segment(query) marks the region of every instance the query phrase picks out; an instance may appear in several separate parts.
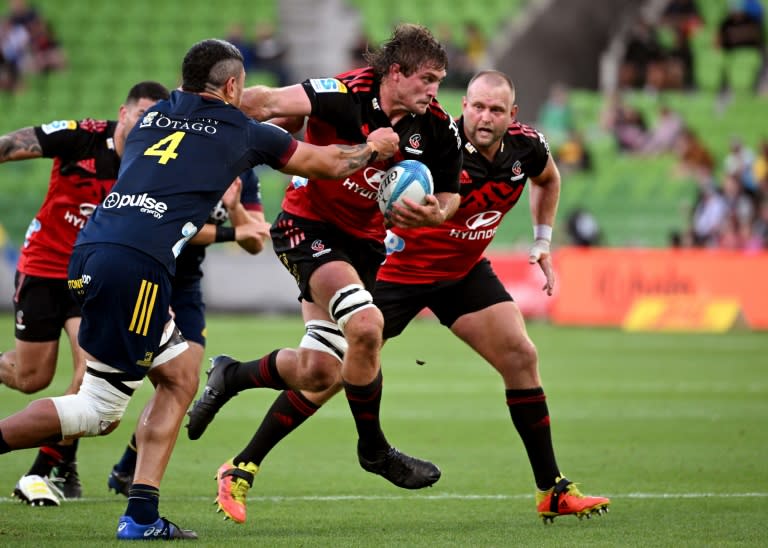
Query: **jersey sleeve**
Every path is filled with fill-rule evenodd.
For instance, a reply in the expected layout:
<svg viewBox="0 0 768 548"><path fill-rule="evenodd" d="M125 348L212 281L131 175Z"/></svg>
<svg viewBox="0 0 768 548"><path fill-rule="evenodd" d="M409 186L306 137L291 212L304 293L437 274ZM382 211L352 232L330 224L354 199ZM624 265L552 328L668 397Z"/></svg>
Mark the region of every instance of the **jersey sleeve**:
<svg viewBox="0 0 768 548"><path fill-rule="evenodd" d="M549 146L543 134L537 131L536 132L536 137L530 137L531 147L531 152L529 156L526 168L526 173L531 177L536 177L542 173L548 161L550 155Z"/></svg>
<svg viewBox="0 0 768 548"><path fill-rule="evenodd" d="M310 101L312 110L311 115L330 123L334 123L338 122L339 112L349 112L350 108L350 102L354 102L354 94L350 92L346 85L340 80L336 78L322 78L316 79L312 78L304 81L302 85Z"/></svg>
<svg viewBox="0 0 768 548"><path fill-rule="evenodd" d="M263 211L261 195L260 182L258 177L253 169L249 169L240 174L240 178L242 182L241 198L240 201L246 210L257 211Z"/></svg>
<svg viewBox="0 0 768 548"><path fill-rule="evenodd" d="M459 177L462 166L462 161L461 144L457 125L449 115L444 123L441 122L439 136L439 152L432 171L435 193L444 192L455 193L459 193Z"/></svg>
<svg viewBox="0 0 768 548"><path fill-rule="evenodd" d="M58 120L33 128L40 144L43 156L48 158L61 157L76 157L79 151L86 149L93 138L95 131L83 129L83 124L87 124L89 128L93 128L96 122L92 120L85 120L80 122L73 120Z"/></svg>
<svg viewBox="0 0 768 548"><path fill-rule="evenodd" d="M263 164L278 170L283 168L288 162L298 147L298 143L292 135L283 129L273 124L250 121L248 128L248 139L252 157L251 165Z"/></svg>

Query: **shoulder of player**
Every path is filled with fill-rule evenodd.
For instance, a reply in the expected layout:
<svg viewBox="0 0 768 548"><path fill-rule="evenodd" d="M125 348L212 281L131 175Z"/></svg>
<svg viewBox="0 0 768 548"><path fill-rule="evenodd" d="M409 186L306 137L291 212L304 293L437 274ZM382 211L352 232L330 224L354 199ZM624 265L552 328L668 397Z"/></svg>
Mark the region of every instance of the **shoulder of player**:
<svg viewBox="0 0 768 548"><path fill-rule="evenodd" d="M349 93L368 93L372 91L376 80L374 71L372 67L362 67L342 73L336 76L336 79L342 82Z"/></svg>
<svg viewBox="0 0 768 548"><path fill-rule="evenodd" d="M545 140L543 135L534 127L514 120L507 129L504 139L507 142L534 141L539 142Z"/></svg>
<svg viewBox="0 0 768 548"><path fill-rule="evenodd" d="M81 119L77 124L77 128L82 131L89 133L100 134L113 134L117 122L113 121L89 118Z"/></svg>

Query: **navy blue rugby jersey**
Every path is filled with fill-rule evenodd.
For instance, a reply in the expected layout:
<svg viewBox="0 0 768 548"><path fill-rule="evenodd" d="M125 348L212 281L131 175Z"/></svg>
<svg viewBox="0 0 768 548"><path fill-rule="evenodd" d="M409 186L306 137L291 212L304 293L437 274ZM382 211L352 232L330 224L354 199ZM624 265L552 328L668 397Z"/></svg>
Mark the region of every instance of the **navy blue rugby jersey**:
<svg viewBox="0 0 768 548"><path fill-rule="evenodd" d="M177 258L176 267L175 282L188 282L203 278L202 264L206 255L207 245L192 244L185 247ZM240 174L242 185L240 201L244 208L249 211L263 211L259 179L251 168ZM228 221L230 215L220 199L210 212L206 224L222 225Z"/></svg>
<svg viewBox="0 0 768 548"><path fill-rule="evenodd" d="M206 221L212 208L216 204L235 177L252 166L263 164L279 170L287 163L299 144L291 135L278 127L253 121L237 108L222 101L176 90L167 101L159 101L129 133L117 182L110 193L98 207L78 238L75 246L96 243L113 243L135 248L155 258L174 275L176 258L187 243Z"/></svg>

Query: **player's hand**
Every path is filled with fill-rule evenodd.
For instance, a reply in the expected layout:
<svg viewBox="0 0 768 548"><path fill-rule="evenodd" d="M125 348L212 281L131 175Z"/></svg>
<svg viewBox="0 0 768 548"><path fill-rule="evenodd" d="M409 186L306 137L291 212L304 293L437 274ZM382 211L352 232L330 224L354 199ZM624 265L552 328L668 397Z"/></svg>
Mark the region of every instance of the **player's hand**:
<svg viewBox="0 0 768 548"><path fill-rule="evenodd" d="M379 128L370 133L367 139L377 153L376 161L391 158L399 149L399 135L390 127L385 128Z"/></svg>
<svg viewBox="0 0 768 548"><path fill-rule="evenodd" d="M533 264L538 263L546 278L546 282L542 289L546 291L549 296L552 295L555 282L555 276L551 258L550 245L549 240L539 238L535 240L529 251L529 264Z"/></svg>
<svg viewBox="0 0 768 548"><path fill-rule="evenodd" d="M270 238L270 231L271 223L255 220L251 220L247 222L240 224L235 227L235 238L238 242L250 239L255 239L263 242L266 239Z"/></svg>
<svg viewBox="0 0 768 548"><path fill-rule="evenodd" d="M425 204L421 205L407 198L403 199L403 206L399 205L395 205L390 214L385 220L389 226L396 226L402 228L414 228L426 226L436 226L445 221L445 216L436 197L432 194L425 196Z"/></svg>
<svg viewBox="0 0 768 548"><path fill-rule="evenodd" d="M222 196L222 202L225 207L230 210L237 206L240 201L242 186L242 181L238 175Z"/></svg>

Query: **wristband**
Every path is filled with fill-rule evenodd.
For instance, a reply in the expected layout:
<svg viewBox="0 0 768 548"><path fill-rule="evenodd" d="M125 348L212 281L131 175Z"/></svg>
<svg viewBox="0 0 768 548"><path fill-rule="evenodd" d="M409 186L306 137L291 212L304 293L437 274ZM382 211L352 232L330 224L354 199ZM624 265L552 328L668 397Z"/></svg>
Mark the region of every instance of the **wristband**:
<svg viewBox="0 0 768 548"><path fill-rule="evenodd" d="M215 237L214 242L217 242L235 241L235 227L227 227L218 225L220 226L216 226L215 233Z"/></svg>
<svg viewBox="0 0 768 548"><path fill-rule="evenodd" d="M551 225L542 224L538 224L533 226L533 231L534 239L541 239L551 241L553 229Z"/></svg>

